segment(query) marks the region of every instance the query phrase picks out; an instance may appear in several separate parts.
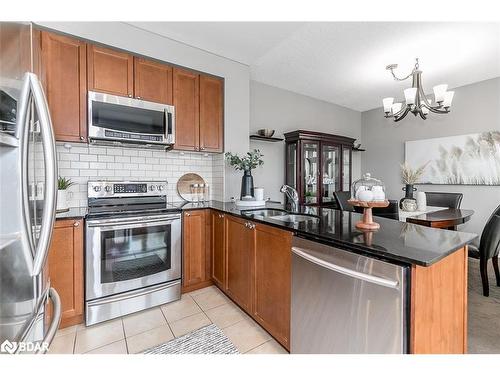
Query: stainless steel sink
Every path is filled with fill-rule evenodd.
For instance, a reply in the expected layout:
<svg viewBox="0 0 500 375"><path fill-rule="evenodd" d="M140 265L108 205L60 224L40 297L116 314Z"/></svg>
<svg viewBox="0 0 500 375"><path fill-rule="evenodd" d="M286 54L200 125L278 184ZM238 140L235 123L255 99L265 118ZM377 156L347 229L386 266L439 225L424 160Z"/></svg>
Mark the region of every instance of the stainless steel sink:
<svg viewBox="0 0 500 375"><path fill-rule="evenodd" d="M248 216L257 217L269 218L274 217L284 216L288 214L288 212L284 210L278 209L264 208L266 209L254 209L241 211L241 213Z"/></svg>
<svg viewBox="0 0 500 375"><path fill-rule="evenodd" d="M310 215L296 214L285 214L287 215L272 216L268 218L272 219L282 221L290 223L298 223L307 221L312 222L316 222L320 220L319 217L314 216Z"/></svg>

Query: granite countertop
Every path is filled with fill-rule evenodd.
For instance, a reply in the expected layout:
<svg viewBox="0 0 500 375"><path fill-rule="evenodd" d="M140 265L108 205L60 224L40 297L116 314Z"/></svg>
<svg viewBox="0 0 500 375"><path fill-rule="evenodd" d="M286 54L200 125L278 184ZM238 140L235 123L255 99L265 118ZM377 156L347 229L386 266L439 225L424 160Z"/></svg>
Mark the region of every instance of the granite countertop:
<svg viewBox="0 0 500 375"><path fill-rule="evenodd" d="M85 207L70 207L69 210L65 211L59 212L56 211L56 217L55 215L56 220L67 219L80 219L85 218L87 214L88 209L85 205Z"/></svg>
<svg viewBox="0 0 500 375"><path fill-rule="evenodd" d="M285 222L249 212L249 208L239 208L232 202L209 201L202 203L175 203L177 207L186 210L209 208L270 225L292 231L298 236L362 254L414 265L429 266L451 254L476 238L476 234L425 227L417 224L406 223L381 217L374 217L374 220L380 224L381 228L375 232L364 232L355 228L356 222L362 219L362 215L357 213L325 208L311 207L301 207L300 212L319 216L319 221L292 223ZM283 205L268 203L265 208L284 209Z"/></svg>

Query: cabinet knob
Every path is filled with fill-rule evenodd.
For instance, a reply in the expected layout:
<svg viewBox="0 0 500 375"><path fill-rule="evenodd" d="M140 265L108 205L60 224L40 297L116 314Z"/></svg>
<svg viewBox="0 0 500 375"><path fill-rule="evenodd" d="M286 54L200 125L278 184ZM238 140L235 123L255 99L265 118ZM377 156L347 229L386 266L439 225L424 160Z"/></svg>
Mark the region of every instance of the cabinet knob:
<svg viewBox="0 0 500 375"><path fill-rule="evenodd" d="M80 140L85 140L85 137L84 136L80 136Z"/></svg>
<svg viewBox="0 0 500 375"><path fill-rule="evenodd" d="M139 100L143 98L139 97L141 96L137 96L136 99L140 99Z"/></svg>
<svg viewBox="0 0 500 375"><path fill-rule="evenodd" d="M188 217L192 215L190 213L186 213L185 216L189 216Z"/></svg>
<svg viewBox="0 0 500 375"><path fill-rule="evenodd" d="M202 147L199 149L204 150L205 150L205 147Z"/></svg>
<svg viewBox="0 0 500 375"><path fill-rule="evenodd" d="M79 226L79 222L77 221L75 221L73 225L75 226L73 227L78 227Z"/></svg>
<svg viewBox="0 0 500 375"><path fill-rule="evenodd" d="M224 215L222 214L218 214L219 219L220 218L224 218Z"/></svg>
<svg viewBox="0 0 500 375"><path fill-rule="evenodd" d="M132 94L128 94L128 97L131 98L132 98Z"/></svg>

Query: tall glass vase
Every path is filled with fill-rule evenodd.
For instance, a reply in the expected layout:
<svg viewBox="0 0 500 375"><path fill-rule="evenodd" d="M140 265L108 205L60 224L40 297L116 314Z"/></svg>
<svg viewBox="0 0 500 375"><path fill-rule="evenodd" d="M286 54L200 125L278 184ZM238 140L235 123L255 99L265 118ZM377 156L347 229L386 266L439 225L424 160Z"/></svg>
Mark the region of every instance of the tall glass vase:
<svg viewBox="0 0 500 375"><path fill-rule="evenodd" d="M248 170L244 170L244 173L242 178L241 191L240 198L241 200L246 199L250 199L254 197L254 188L253 177L249 168Z"/></svg>

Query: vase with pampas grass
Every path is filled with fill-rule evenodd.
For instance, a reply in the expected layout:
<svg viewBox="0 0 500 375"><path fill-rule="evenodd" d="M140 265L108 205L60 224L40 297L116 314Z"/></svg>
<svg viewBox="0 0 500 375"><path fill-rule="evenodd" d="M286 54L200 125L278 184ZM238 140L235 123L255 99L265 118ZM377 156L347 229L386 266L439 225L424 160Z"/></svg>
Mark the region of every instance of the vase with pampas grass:
<svg viewBox="0 0 500 375"><path fill-rule="evenodd" d="M406 211L415 211L417 207L416 203L416 199L413 197L413 193L417 190L414 186L418 182L424 171L428 163L426 163L418 168L415 169L411 168L406 162L401 165L401 173L402 181L405 185L402 190L405 191L405 196L400 200L399 204L400 208Z"/></svg>

